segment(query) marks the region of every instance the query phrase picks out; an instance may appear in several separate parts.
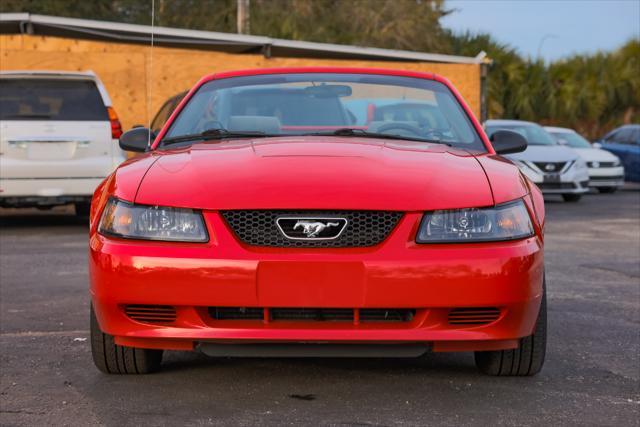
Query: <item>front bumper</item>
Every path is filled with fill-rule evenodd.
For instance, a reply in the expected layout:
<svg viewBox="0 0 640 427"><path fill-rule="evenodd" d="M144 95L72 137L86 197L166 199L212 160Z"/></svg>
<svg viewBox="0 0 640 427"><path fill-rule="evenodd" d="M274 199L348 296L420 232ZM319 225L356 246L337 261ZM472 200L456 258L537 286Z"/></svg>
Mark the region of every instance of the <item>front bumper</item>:
<svg viewBox="0 0 640 427"><path fill-rule="evenodd" d="M76 202L87 202L91 200L92 195L96 188L104 179L103 177L89 177L85 178L54 178L38 179L22 178L0 179L0 206L7 207L24 207L53 206Z"/></svg>
<svg viewBox="0 0 640 427"><path fill-rule="evenodd" d="M174 244L110 239L95 233L90 238L90 272L92 300L101 329L115 337L117 343L136 347L190 350L200 343L351 343L388 344L427 343L436 351L484 350L517 347L517 339L532 333L541 301L543 276L543 250L538 236L518 241L468 244L417 245L406 236L414 236L421 217L419 213L406 213L392 234L381 244L372 248L294 249L248 247L238 241L218 213L206 212L205 217L212 238L208 244ZM216 320L210 314L210 307L305 308L349 308L357 311L368 308L413 309L416 313L410 320L402 322L269 321L269 316L252 320ZM175 319L168 323L156 324L135 321L125 314L125 306L133 304L175 306ZM500 310L499 318L486 324L463 325L450 323L447 318L453 308L494 307Z"/></svg>
<svg viewBox="0 0 640 427"><path fill-rule="evenodd" d="M603 168L589 168L589 186L597 188L600 187L620 187L624 185L624 167L620 166L619 167Z"/></svg>

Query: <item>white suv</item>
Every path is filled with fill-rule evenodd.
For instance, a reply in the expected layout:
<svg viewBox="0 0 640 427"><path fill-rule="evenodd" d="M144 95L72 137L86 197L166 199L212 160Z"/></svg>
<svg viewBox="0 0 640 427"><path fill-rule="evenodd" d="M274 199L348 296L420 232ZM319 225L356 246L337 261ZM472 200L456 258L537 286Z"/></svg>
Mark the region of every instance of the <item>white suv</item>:
<svg viewBox="0 0 640 427"><path fill-rule="evenodd" d="M28 207L49 208L57 205L74 204L78 215L87 215L92 194L99 183L115 169L126 157L118 144L122 129L105 88L97 76L91 72L18 71L0 72L0 207Z"/></svg>

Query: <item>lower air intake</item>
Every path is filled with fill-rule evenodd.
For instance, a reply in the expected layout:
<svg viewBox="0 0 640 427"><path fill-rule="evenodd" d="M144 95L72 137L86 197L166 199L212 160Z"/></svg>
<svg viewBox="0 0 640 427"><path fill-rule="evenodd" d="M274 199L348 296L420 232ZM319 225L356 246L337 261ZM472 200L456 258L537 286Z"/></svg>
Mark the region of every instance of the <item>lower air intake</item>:
<svg viewBox="0 0 640 427"><path fill-rule="evenodd" d="M133 320L145 323L170 323L176 321L176 310L174 306L158 305L126 305L124 309L125 314Z"/></svg>
<svg viewBox="0 0 640 427"><path fill-rule="evenodd" d="M353 322L353 309L327 308L315 309L313 308L274 308L270 310L271 320L276 321L340 321Z"/></svg>
<svg viewBox="0 0 640 427"><path fill-rule="evenodd" d="M296 307L284 308L238 307L208 307L209 316L214 320L264 320L268 322L290 321L295 322L346 322L357 323L358 319L360 323L375 322L410 322L415 317L416 309L360 309L358 318L356 315L356 309L350 308L300 308Z"/></svg>
<svg viewBox="0 0 640 427"><path fill-rule="evenodd" d="M216 320L262 320L264 317L264 308L248 307L208 307L209 315Z"/></svg>
<svg viewBox="0 0 640 427"><path fill-rule="evenodd" d="M412 320L415 314L415 310L411 309L360 309L360 322L408 322Z"/></svg>
<svg viewBox="0 0 640 427"><path fill-rule="evenodd" d="M449 324L454 325L482 325L491 323L497 320L500 316L500 309L493 307L471 307L467 308L454 308L449 312L448 319Z"/></svg>

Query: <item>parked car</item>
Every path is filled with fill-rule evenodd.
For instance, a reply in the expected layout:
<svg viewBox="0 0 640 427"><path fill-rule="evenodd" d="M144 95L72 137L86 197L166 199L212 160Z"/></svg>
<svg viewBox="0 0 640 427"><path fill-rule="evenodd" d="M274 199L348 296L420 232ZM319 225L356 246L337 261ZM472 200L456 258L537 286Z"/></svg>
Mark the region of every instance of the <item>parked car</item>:
<svg viewBox="0 0 640 427"><path fill-rule="evenodd" d="M565 145L575 150L587 165L589 177L589 186L595 188L602 193L613 193L624 184L624 169L619 158L610 152L594 147L583 137L572 129L557 127L545 127L544 129L552 135L560 145Z"/></svg>
<svg viewBox="0 0 640 427"><path fill-rule="evenodd" d="M151 130L136 127L120 138L121 148L144 153L119 167L94 193L90 231L91 341L95 366L105 373L144 373L159 369L163 350L197 350L211 356L371 356L410 357L430 351L474 351L479 370L492 375L534 375L543 365L546 342L546 312L543 249L544 204L540 190L521 174L516 166L493 154L526 150L526 141L518 132L495 132L492 146L468 107L448 80L429 74L395 70L335 68L283 68L220 73L206 77L163 127L149 151L146 144ZM382 95L398 99L433 100L446 119L450 138L433 139L425 129L390 121L376 131L352 126L345 104L354 97L375 98Z"/></svg>
<svg viewBox="0 0 640 427"><path fill-rule="evenodd" d="M36 207L46 209L57 205L74 204L78 215L88 215L91 197L95 189L125 158L117 142L122 132L121 125L105 88L96 75L91 72L24 71L0 71L0 207Z"/></svg>
<svg viewBox="0 0 640 427"><path fill-rule="evenodd" d="M173 96L167 100L165 102L155 115L151 123L151 128L156 135L161 129L164 124L188 92L189 91L183 91Z"/></svg>
<svg viewBox="0 0 640 427"><path fill-rule="evenodd" d="M626 125L615 129L607 134L596 142L601 145L602 149L609 151L618 156L621 160L625 169L625 178L627 181L640 182L640 124L634 124L632 125Z"/></svg>
<svg viewBox="0 0 640 427"><path fill-rule="evenodd" d="M586 163L570 148L557 144L553 137L539 125L531 122L515 120L488 120L485 124L485 129L490 138L499 130L511 130L519 133L527 139L528 147L526 151L506 156L512 160L520 167L521 171L541 189L544 194L560 194L566 202L576 202L580 200L581 196L589 191L589 177Z"/></svg>

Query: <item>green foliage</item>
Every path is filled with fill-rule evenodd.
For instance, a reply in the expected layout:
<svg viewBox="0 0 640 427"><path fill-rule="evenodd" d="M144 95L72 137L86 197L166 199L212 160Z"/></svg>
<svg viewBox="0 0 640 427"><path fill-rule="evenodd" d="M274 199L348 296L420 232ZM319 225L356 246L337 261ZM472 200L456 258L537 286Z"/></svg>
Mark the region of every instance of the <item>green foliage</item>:
<svg viewBox="0 0 640 427"><path fill-rule="evenodd" d="M251 33L273 37L319 42L381 47L396 49L422 51L444 51L449 47L445 32L439 25L439 19L448 13L444 8L444 0L299 0L251 0Z"/></svg>
<svg viewBox="0 0 640 427"><path fill-rule="evenodd" d="M493 61L488 80L488 109L490 118L514 118L572 127L593 138L622 123L640 122L640 40L631 40L616 51L591 55L578 55L548 64L538 60L524 59L514 48L496 41L488 34L454 34L440 27L439 19L451 12L446 9L444 0L251 0L251 33L279 38L473 56L484 50ZM23 12L150 25L151 0L0 0L0 12ZM156 25L162 26L226 32L234 32L236 28L236 0L155 0Z"/></svg>

